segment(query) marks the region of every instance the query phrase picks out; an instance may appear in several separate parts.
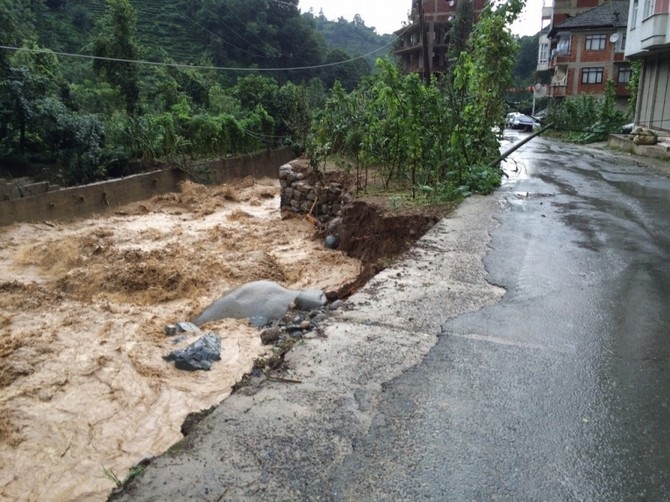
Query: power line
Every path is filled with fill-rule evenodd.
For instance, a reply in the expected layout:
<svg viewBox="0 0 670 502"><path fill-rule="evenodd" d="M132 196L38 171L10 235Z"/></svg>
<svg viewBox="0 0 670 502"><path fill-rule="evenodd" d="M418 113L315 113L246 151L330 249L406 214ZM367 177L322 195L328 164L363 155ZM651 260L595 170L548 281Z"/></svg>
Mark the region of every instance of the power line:
<svg viewBox="0 0 670 502"><path fill-rule="evenodd" d="M17 51L24 51L34 53L51 53L59 56L93 60L99 60L155 66L216 71L247 72L269 72L292 71L302 71L327 68L341 65L361 60L380 52L395 43L398 37L396 37L385 45L370 52L364 55L355 57L344 61L309 66L287 67L283 68L279 67L252 67L248 68L234 67L224 67L161 62L107 57L57 51L46 48L39 49L2 45L0 45L0 50Z"/></svg>
<svg viewBox="0 0 670 502"><path fill-rule="evenodd" d="M225 44L229 45L238 50L248 54L253 57L262 58L267 58L267 54L264 55L260 54L256 54L242 48L224 39L204 26L199 23L194 19L182 13L178 13L183 17L192 22L218 39ZM229 30L235 34L237 34L233 30ZM223 22L221 23L227 28L228 28Z"/></svg>

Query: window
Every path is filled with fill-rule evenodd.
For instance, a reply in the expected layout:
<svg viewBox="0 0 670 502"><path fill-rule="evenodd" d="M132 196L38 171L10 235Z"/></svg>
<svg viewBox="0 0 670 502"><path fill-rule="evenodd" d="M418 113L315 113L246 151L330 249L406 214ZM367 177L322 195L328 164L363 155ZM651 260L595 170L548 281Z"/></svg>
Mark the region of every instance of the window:
<svg viewBox="0 0 670 502"><path fill-rule="evenodd" d="M631 29L635 29L637 22L638 13L639 7L639 0L633 0L633 4L631 22Z"/></svg>
<svg viewBox="0 0 670 502"><path fill-rule="evenodd" d="M570 54L570 47L571 37L568 35L560 35L558 43L556 49L556 55L566 55Z"/></svg>
<svg viewBox="0 0 670 502"><path fill-rule="evenodd" d="M548 63L549 57L549 44L547 43L540 43L539 46L538 63L540 64L544 64Z"/></svg>
<svg viewBox="0 0 670 502"><path fill-rule="evenodd" d="M606 34L596 34L594 35L586 35L585 50L595 51L604 50L606 46L606 42L607 38Z"/></svg>
<svg viewBox="0 0 670 502"><path fill-rule="evenodd" d="M629 84L632 74L632 70L630 66L626 65L621 65L623 66L619 66L617 83L622 84Z"/></svg>
<svg viewBox="0 0 670 502"><path fill-rule="evenodd" d="M644 11L643 18L645 18L649 17L654 14L655 6L655 0L645 0L644 7Z"/></svg>
<svg viewBox="0 0 670 502"><path fill-rule="evenodd" d="M581 84L602 84L603 80L604 69L601 67L597 68L593 67L591 68L583 68L582 75Z"/></svg>

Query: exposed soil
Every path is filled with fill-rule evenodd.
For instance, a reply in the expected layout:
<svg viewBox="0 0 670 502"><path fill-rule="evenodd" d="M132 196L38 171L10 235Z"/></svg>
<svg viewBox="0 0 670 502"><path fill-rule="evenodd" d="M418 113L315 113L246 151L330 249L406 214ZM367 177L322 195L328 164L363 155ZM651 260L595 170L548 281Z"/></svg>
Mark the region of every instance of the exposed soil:
<svg viewBox="0 0 670 502"><path fill-rule="evenodd" d="M0 229L0 458L0 500L104 500L115 484L103 473L103 468L123 478L128 469L145 458L161 453L181 438L186 416L220 403L258 358L270 350L261 344L257 330L244 321L225 320L205 326L222 337L222 359L208 372L184 373L162 359L162 355L195 341L191 335L177 345L163 333L166 324L189 319L231 287L258 279L271 279L291 289L321 288L331 300L348 296L448 212L449 207L392 210L383 199L358 200L343 210L339 249L325 249L320 229L302 216L279 213L279 184L274 180L247 179L235 184L211 187L184 182L181 192L130 205L105 216L69 223L18 224Z"/></svg>

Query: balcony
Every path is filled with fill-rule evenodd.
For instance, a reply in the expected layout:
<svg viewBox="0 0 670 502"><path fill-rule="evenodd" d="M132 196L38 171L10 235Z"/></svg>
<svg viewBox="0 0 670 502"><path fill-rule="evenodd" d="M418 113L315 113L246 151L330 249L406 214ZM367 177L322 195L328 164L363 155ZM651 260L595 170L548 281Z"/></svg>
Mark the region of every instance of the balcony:
<svg viewBox="0 0 670 502"><path fill-rule="evenodd" d="M643 20L640 27L640 32L641 48L645 50L655 49L670 44L670 36L668 19L670 14L666 13L661 13L659 14L655 14Z"/></svg>
<svg viewBox="0 0 670 502"><path fill-rule="evenodd" d="M566 97L567 95L567 86L556 86L552 85L550 88L550 96L553 97Z"/></svg>

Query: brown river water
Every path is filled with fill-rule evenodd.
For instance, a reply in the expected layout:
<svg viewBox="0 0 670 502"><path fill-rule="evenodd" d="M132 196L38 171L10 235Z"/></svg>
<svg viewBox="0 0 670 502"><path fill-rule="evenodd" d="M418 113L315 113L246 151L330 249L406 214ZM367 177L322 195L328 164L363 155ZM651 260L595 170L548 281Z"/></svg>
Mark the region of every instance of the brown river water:
<svg viewBox="0 0 670 502"><path fill-rule="evenodd" d="M254 359L266 353L256 330L241 320L224 320L204 326L222 337L222 360L215 363L211 371L183 372L161 357L196 340L193 335L177 345L164 334L164 325L190 319L229 288L258 279L271 279L291 289L319 288L330 291L358 276L360 262L324 247L311 223L300 217L282 218L279 209L279 183L274 179L246 179L234 184L209 187L185 182L180 192L119 208L103 216L68 223L46 222L0 227L0 500L39 501L103 501L115 485L105 470L123 479L135 463L163 452L182 437L180 427L187 415L221 402L230 394L232 385L251 369Z"/></svg>

